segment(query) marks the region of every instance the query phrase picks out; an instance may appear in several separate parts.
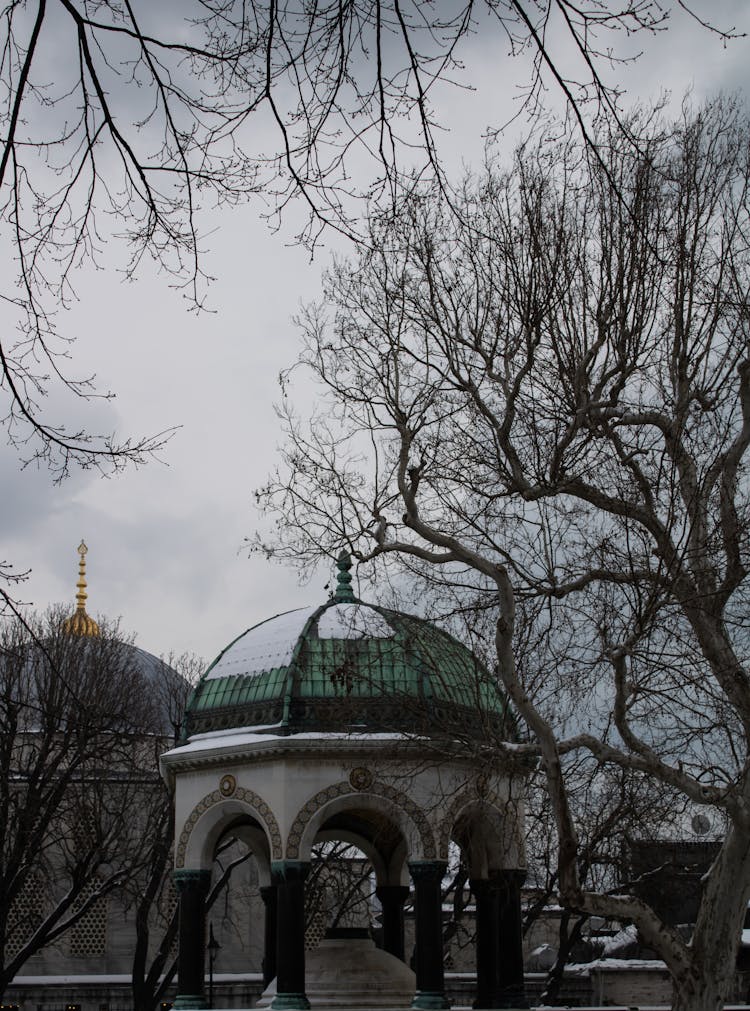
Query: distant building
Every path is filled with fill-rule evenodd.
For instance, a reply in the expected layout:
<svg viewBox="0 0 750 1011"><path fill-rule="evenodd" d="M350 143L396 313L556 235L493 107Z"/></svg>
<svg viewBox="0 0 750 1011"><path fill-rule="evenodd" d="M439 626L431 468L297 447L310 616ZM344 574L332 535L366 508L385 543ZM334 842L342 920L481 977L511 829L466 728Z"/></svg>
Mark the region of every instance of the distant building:
<svg viewBox="0 0 750 1011"><path fill-rule="evenodd" d="M4 996L5 1003L17 1003L43 1011L59 1011L67 1005L81 1004L85 1011L117 1011L132 1006L130 979L136 942L135 908L137 895L114 891L96 901L75 925L26 961ZM253 860L245 860L235 873L233 887L210 914L219 949L215 962L217 971L254 971L258 977L263 944L262 902L257 892L257 869ZM166 806L172 802L163 787L157 764L158 754L174 745L188 688L180 674L154 655L124 642L128 668L136 671L155 706L153 729L161 738L137 745L144 764L139 767L144 803L154 789L163 795ZM51 903L58 901L61 895L48 893L32 876L15 903L12 920L18 925L5 944L6 963L20 951ZM99 639L100 625L87 613L86 546L83 541L79 547L79 568L75 611L61 624L65 635ZM159 944L176 907L177 897L171 878L171 866L168 861L159 900L154 905L150 921L152 953ZM110 776L115 784L124 771L114 766L95 770L98 781ZM96 876L89 880L76 901L80 903L97 890ZM238 854L227 852L220 858L225 862ZM57 882L58 891L66 886Z"/></svg>

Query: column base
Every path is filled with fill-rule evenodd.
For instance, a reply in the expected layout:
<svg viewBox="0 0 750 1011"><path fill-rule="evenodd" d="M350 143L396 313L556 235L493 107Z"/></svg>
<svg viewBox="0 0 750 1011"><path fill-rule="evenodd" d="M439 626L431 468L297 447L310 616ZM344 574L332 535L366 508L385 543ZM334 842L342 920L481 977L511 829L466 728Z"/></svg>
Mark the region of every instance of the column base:
<svg viewBox="0 0 750 1011"><path fill-rule="evenodd" d="M418 991L415 996L412 1002L411 1007L415 1009L423 1009L423 1011L443 1011L450 1008L450 1004L444 993L424 991Z"/></svg>
<svg viewBox="0 0 750 1011"><path fill-rule="evenodd" d="M176 1011L201 1011L208 1008L207 1000L204 994L178 994L173 1003L173 1008Z"/></svg>
<svg viewBox="0 0 750 1011"><path fill-rule="evenodd" d="M311 1007L308 999L304 993L282 993L276 995L272 1001L270 1007L276 1011L306 1011Z"/></svg>

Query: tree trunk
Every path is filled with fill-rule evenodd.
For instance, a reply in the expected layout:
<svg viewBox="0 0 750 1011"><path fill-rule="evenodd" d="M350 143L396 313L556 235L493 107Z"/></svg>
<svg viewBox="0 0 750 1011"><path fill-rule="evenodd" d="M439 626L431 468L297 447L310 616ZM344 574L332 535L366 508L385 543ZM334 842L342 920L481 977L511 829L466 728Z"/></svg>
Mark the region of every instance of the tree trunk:
<svg viewBox="0 0 750 1011"><path fill-rule="evenodd" d="M722 1011L725 999L723 992L723 988L714 973L706 973L693 971L684 975L679 979L673 978L673 987L672 1011Z"/></svg>
<svg viewBox="0 0 750 1011"><path fill-rule="evenodd" d="M571 914L569 910L563 910L560 922L558 955L555 964L549 971L544 990L541 996L541 1003L556 1004L559 999L564 976L564 971L574 946L581 938L583 925L588 921L589 917L585 915L578 918L571 929L569 929Z"/></svg>
<svg viewBox="0 0 750 1011"><path fill-rule="evenodd" d="M750 875L750 836L747 820L743 818L739 824L730 824L723 843L713 865L704 879L703 894L693 936L690 943L691 960L687 971L673 974L674 1011L712 1011L723 1008L723 1002L731 999L742 927L748 900L748 879ZM745 793L749 787L744 783Z"/></svg>

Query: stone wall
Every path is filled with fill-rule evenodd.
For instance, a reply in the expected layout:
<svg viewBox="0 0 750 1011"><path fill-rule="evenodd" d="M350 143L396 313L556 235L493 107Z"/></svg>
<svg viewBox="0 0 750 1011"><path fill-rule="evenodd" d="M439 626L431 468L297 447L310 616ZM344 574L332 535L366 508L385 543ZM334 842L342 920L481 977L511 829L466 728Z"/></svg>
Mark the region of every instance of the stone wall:
<svg viewBox="0 0 750 1011"><path fill-rule="evenodd" d="M72 1006L78 1006L81 1011L132 1011L133 1005L129 977L124 975L99 976L71 975L42 979L38 977L18 977L6 991L3 1000L5 1006L16 1004L24 1011L65 1011ZM230 1009L249 1008L254 1006L262 991L262 976L257 973L242 974L217 974L214 978L214 1007ZM165 1010L170 1009L175 990L172 986Z"/></svg>

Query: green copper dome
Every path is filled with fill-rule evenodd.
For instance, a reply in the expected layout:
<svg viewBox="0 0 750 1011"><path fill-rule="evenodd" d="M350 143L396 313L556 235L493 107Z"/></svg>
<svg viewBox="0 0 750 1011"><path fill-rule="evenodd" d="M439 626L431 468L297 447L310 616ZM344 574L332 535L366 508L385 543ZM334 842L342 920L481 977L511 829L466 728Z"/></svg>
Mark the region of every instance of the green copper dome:
<svg viewBox="0 0 750 1011"><path fill-rule="evenodd" d="M193 693L185 715L184 736L243 727L285 734L304 732L400 732L480 736L483 727L513 737L515 726L497 682L464 645L431 623L406 614L359 602L352 594L349 557L343 554L339 560L339 578L336 594L322 606L285 612L249 629L232 642L209 667Z"/></svg>

